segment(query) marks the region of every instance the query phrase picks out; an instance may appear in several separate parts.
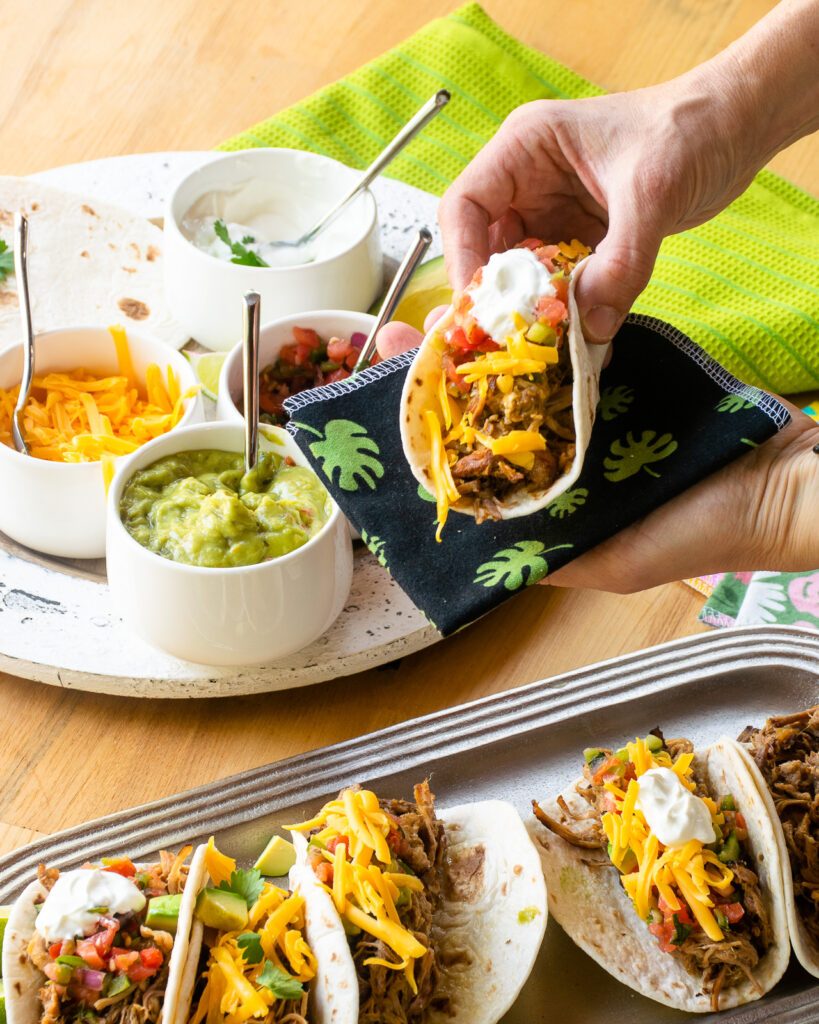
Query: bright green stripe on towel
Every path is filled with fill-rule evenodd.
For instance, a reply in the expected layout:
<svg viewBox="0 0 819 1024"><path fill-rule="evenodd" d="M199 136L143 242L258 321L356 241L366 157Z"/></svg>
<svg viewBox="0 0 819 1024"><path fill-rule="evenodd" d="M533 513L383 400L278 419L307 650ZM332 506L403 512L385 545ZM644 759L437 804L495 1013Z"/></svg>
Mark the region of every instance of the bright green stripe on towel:
<svg viewBox="0 0 819 1024"><path fill-rule="evenodd" d="M440 195L514 107L529 100L576 98L603 94L599 88L556 61L516 41L487 16L477 3L469 4L448 16L432 22L398 47L274 117L229 140L220 148L232 150L263 145L309 149L361 168L367 165L395 132L438 87L451 89L452 102L391 166L390 176ZM667 319L687 332L727 368L751 384L786 393L815 387L819 374L819 201L769 171L762 171L744 195L710 223L665 240L653 279L634 309Z"/></svg>

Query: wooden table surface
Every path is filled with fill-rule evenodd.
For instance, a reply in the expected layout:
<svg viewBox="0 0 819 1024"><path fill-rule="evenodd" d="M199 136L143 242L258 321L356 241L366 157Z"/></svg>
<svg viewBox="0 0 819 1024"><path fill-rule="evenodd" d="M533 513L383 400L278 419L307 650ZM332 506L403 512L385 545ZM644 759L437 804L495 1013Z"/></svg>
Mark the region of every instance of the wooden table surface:
<svg viewBox="0 0 819 1024"><path fill-rule="evenodd" d="M221 701L136 701L66 691L0 675L0 854L66 826L287 756L590 663L703 630L695 618L703 599L679 582L632 596L533 588L476 626L393 667L289 693ZM24 174L66 163L131 152L207 148L365 62L457 4L446 0L342 0L138 0L37 0L37 4L0 0L0 61L5 86L0 91L0 150L3 173ZM766 0L591 0L485 0L486 9L509 31L613 91L667 79L716 53L774 5ZM804 188L815 188L819 175L819 138L813 137L777 157L771 166Z"/></svg>

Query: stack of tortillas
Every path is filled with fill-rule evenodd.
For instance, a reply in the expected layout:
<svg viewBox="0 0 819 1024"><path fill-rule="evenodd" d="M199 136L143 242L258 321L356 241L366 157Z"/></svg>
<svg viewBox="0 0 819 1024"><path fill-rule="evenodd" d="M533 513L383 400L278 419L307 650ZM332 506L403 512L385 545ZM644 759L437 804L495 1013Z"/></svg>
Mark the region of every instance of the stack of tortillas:
<svg viewBox="0 0 819 1024"><path fill-rule="evenodd" d="M110 204L93 201L22 178L0 176L0 237L13 249L13 217L17 210L29 216L29 283L35 333L71 326L107 326L118 323L150 335L178 350L189 338L184 329L173 319L165 299L162 259L162 231L150 222ZM0 285L0 351L20 341L20 322L15 278L12 273Z"/></svg>

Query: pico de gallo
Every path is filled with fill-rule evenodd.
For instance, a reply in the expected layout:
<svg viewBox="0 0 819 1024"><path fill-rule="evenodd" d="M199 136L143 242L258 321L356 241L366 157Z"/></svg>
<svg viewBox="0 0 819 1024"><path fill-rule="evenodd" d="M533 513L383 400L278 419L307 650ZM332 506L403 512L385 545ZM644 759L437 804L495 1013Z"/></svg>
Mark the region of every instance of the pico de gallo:
<svg viewBox="0 0 819 1024"><path fill-rule="evenodd" d="M710 995L713 1011L719 1010L720 994L747 977L754 985L754 969L773 942L772 926L749 849L747 823L732 794L712 795L694 760L693 745L686 739L665 739L659 729L615 751L603 747L584 750L583 780L575 787L591 809L583 816L571 811L563 797L557 801L566 818L558 822L533 802L534 812L542 824L572 844L587 849L605 849L636 912L656 939L661 952L678 958L690 973L701 978L702 990ZM659 780L660 789L647 784Z"/></svg>
<svg viewBox="0 0 819 1024"><path fill-rule="evenodd" d="M333 898L348 937L359 982L361 1021L389 1021L399 1024L421 1021L434 998L441 967L433 938L433 915L443 896L446 838L444 827L434 810L434 797L426 781L414 787L414 801L380 800L372 790L348 789L324 806L315 818L289 828L309 836L308 863Z"/></svg>
<svg viewBox="0 0 819 1024"><path fill-rule="evenodd" d="M314 329L293 327L293 341L282 347L275 361L262 370L260 376L260 417L262 422L282 426L288 422L288 416L283 404L285 399L302 391L345 379L350 376L366 340L366 335L361 332L354 332L349 339L332 336L328 340L322 339ZM371 362L377 363L377 354Z"/></svg>
<svg viewBox="0 0 819 1024"><path fill-rule="evenodd" d="M34 932L27 949L28 959L47 979L39 993L42 1006L41 1024L104 1024L159 1022L174 943L182 891L188 878L186 861L193 847L185 847L176 855L163 851L156 864L136 865L127 858L110 858L74 871L63 872L40 865L38 878L43 892Z"/></svg>
<svg viewBox="0 0 819 1024"><path fill-rule="evenodd" d="M440 411L425 409L425 423L430 439L431 471L438 509L438 537L452 505L467 498L478 522L501 518L501 504L520 491L543 493L571 467L576 453L572 402L573 367L568 343L570 271L591 251L577 240L550 246L537 239L528 239L509 251L493 255L486 266L478 269L468 287L453 299L452 317L442 330L432 335L431 344L440 355L440 375L437 388Z"/></svg>

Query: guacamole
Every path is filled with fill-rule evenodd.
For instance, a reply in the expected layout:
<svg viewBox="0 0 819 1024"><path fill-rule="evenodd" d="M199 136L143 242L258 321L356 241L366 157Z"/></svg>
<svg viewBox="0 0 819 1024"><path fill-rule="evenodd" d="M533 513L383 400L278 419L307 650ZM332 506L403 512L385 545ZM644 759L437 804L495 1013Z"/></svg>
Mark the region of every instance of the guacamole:
<svg viewBox="0 0 819 1024"><path fill-rule="evenodd" d="M141 545L162 556L180 563L204 567L223 568L251 565L281 556L301 547L323 527L332 512L329 496L313 472L272 451L260 451L256 467L245 475L243 454L213 450L200 450L170 455L136 472L127 483L119 506L124 527Z"/></svg>

